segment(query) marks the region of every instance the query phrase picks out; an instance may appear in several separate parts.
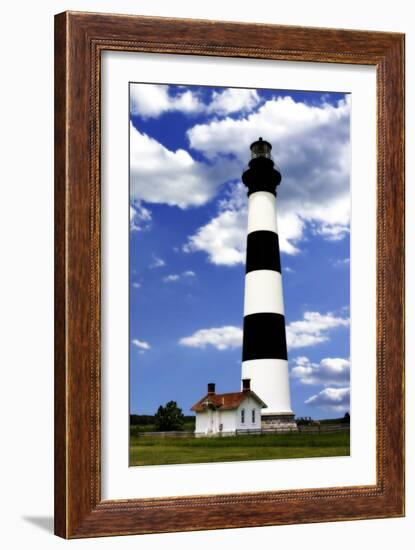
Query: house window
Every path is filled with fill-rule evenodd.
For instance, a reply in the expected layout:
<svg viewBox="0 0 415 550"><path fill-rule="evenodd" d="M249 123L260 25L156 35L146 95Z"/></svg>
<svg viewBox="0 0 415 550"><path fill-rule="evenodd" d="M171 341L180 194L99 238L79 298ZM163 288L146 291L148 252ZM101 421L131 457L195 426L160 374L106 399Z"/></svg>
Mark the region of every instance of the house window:
<svg viewBox="0 0 415 550"><path fill-rule="evenodd" d="M243 408L241 411L241 423L244 424L245 422L245 411Z"/></svg>
<svg viewBox="0 0 415 550"><path fill-rule="evenodd" d="M255 423L256 410L254 409L252 409L252 423Z"/></svg>

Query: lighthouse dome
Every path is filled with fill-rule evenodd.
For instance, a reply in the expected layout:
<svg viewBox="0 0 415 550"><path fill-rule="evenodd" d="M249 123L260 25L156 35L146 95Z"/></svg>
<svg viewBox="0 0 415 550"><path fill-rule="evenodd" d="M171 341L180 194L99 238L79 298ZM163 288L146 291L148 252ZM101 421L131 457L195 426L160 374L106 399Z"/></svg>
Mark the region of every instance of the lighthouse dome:
<svg viewBox="0 0 415 550"><path fill-rule="evenodd" d="M263 140L260 136L259 139L250 145L251 155L251 159L257 158L259 157L263 157L271 159L272 157L271 153L272 145L267 141Z"/></svg>

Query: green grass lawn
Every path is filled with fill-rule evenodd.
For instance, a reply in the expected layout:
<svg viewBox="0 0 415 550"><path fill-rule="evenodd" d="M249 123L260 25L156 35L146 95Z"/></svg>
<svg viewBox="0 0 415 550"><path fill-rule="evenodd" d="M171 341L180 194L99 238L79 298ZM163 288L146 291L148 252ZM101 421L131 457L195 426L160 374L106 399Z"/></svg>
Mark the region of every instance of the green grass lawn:
<svg viewBox="0 0 415 550"><path fill-rule="evenodd" d="M208 462L226 462L230 461L299 458L342 456L348 456L350 452L350 437L349 432L338 432L336 433L306 434L287 434L243 435L232 437L197 438L190 437L168 438L153 436L138 437L133 434L130 439L130 466L197 463Z"/></svg>

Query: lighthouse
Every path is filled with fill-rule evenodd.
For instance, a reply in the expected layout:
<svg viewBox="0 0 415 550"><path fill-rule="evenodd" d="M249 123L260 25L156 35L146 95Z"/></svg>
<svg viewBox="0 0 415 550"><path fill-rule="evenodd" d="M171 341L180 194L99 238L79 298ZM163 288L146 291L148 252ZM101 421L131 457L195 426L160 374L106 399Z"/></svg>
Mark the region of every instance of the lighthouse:
<svg viewBox="0 0 415 550"><path fill-rule="evenodd" d="M260 137L258 141L253 142L250 147L251 157L248 167L243 173L242 180L248 190L248 217L245 286L242 364L242 379L250 379L252 390L267 404L267 408L261 410L261 426L263 431L277 431L296 428L293 412L291 408L284 307L276 206L277 187L281 181L281 174L274 164L271 153L272 145Z"/></svg>

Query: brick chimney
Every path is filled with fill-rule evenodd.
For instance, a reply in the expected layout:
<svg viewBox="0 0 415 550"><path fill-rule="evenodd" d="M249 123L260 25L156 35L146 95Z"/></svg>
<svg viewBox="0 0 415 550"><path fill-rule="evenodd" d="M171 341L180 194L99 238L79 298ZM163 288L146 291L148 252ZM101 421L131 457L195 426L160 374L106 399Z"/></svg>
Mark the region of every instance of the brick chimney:
<svg viewBox="0 0 415 550"><path fill-rule="evenodd" d="M242 390L243 392L247 392L250 391L250 379L245 379L247 378L243 379L242 380Z"/></svg>
<svg viewBox="0 0 415 550"><path fill-rule="evenodd" d="M215 394L215 383L208 383L207 388L208 395L209 394Z"/></svg>

